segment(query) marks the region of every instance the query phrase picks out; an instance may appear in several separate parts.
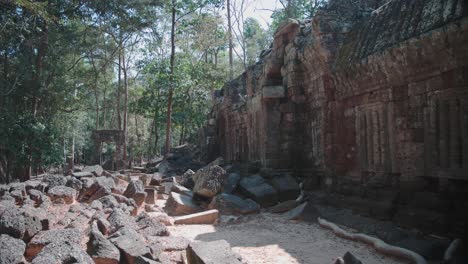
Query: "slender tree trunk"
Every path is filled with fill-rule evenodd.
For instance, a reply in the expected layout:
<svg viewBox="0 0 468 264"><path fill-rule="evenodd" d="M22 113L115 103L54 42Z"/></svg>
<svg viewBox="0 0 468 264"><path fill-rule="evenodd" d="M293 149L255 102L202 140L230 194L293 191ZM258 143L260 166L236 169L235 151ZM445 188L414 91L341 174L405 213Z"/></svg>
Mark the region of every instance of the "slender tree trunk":
<svg viewBox="0 0 468 264"><path fill-rule="evenodd" d="M123 125L124 135L123 156L123 160L127 160L127 129L128 109L128 87L127 68L124 50L122 53L123 70L124 78L124 108Z"/></svg>
<svg viewBox="0 0 468 264"><path fill-rule="evenodd" d="M121 83L122 62L122 56L121 52L122 48L122 39L120 35L119 43L119 47L118 56L119 60L118 65L118 77L117 96L117 112L118 130L122 130L122 123L120 111Z"/></svg>
<svg viewBox="0 0 468 264"><path fill-rule="evenodd" d="M233 48L232 33L231 14L231 9L230 0L227 0L227 6L228 26L228 30L229 50L229 79L232 80L233 78Z"/></svg>
<svg viewBox="0 0 468 264"><path fill-rule="evenodd" d="M176 15L175 0L172 0L172 12L171 35L171 45L170 68L170 85L168 99L167 116L166 131L165 156L170 153L171 147L171 128L172 122L171 118L172 114L172 104L174 84L174 75L175 53L175 31Z"/></svg>
<svg viewBox="0 0 468 264"><path fill-rule="evenodd" d="M159 153L158 148L159 137L158 128L158 120L157 122L158 116L158 112L160 111L155 111L153 126L154 124L154 154L158 154Z"/></svg>

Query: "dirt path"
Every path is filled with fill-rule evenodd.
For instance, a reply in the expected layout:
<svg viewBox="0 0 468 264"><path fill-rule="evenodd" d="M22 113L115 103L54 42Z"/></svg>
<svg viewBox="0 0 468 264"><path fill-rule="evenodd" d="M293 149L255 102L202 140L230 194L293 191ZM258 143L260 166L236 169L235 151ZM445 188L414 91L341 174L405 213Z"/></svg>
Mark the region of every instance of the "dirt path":
<svg viewBox="0 0 468 264"><path fill-rule="evenodd" d="M310 224L285 220L282 216L263 213L242 218L238 220L220 224L216 226L208 225L183 225L170 227L170 231L174 235L184 236L192 240L210 241L223 239L229 242L235 251L241 255L244 261L250 264L291 263L324 264L333 264L335 258L344 255L348 250L366 264L389 264L406 263L379 254L364 244L342 239L336 236L331 232L320 227L316 224Z"/></svg>

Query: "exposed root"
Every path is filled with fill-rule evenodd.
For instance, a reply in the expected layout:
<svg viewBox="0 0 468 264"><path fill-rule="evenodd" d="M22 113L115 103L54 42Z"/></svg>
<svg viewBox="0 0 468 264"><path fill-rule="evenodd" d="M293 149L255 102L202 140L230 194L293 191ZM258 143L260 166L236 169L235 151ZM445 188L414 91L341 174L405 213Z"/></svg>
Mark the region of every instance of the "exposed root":
<svg viewBox="0 0 468 264"><path fill-rule="evenodd" d="M337 225L319 217L318 219L319 225L324 228L332 230L336 235L343 238L366 243L373 246L377 252L396 257L409 260L415 264L427 264L427 261L420 255L412 251L402 248L390 245L381 240L364 234L358 233L354 234L346 231L337 226Z"/></svg>

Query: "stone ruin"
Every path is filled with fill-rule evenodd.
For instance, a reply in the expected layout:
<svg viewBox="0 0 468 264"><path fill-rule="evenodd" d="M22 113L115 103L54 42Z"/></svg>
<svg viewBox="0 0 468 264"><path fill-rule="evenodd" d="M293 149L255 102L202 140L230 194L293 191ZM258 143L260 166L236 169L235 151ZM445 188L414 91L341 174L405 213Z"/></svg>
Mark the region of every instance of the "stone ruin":
<svg viewBox="0 0 468 264"><path fill-rule="evenodd" d="M101 160L102 146L103 143L115 143L116 149L115 154L111 160L105 161L104 168L111 170L119 170L125 168L125 163L123 159L124 157L124 149L125 135L123 130L93 130L91 137L94 143L95 148L94 153L94 164L102 164Z"/></svg>
<svg viewBox="0 0 468 264"><path fill-rule="evenodd" d="M468 224L468 104L468 9L466 0L429 0L357 1L333 0L310 21L293 21L280 28L275 34L272 48L263 52L258 62L215 94L215 104L210 114L208 124L201 132L201 143L209 160L221 155L228 161L241 163L259 161L263 171L270 173L291 173L302 181L304 189L327 190L327 203L354 209L363 214L434 233L467 236Z"/></svg>

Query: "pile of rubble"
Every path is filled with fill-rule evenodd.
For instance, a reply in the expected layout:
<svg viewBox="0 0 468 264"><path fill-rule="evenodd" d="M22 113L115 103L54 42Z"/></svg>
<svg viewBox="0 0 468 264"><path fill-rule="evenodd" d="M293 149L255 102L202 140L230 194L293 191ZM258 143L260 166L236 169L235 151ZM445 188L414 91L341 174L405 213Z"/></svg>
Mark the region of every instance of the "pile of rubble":
<svg viewBox="0 0 468 264"><path fill-rule="evenodd" d="M241 263L240 257L232 251L227 241L203 242L191 242L183 237L172 236L166 226L177 224L200 223L214 223L218 217L217 209L202 211L203 205L194 203L191 198L192 191L174 182L175 177L165 177L160 173L148 174L133 170L114 172L105 171L99 166L88 166L67 176L51 175L21 183L14 183L7 185L0 185L0 263L194 263ZM216 166L197 172L201 180L195 180L196 189L206 194L218 185L211 181L211 177L224 177L224 170ZM209 177L201 171L213 173ZM164 209L164 203L167 198L167 204ZM184 214L198 213L192 216Z"/></svg>

